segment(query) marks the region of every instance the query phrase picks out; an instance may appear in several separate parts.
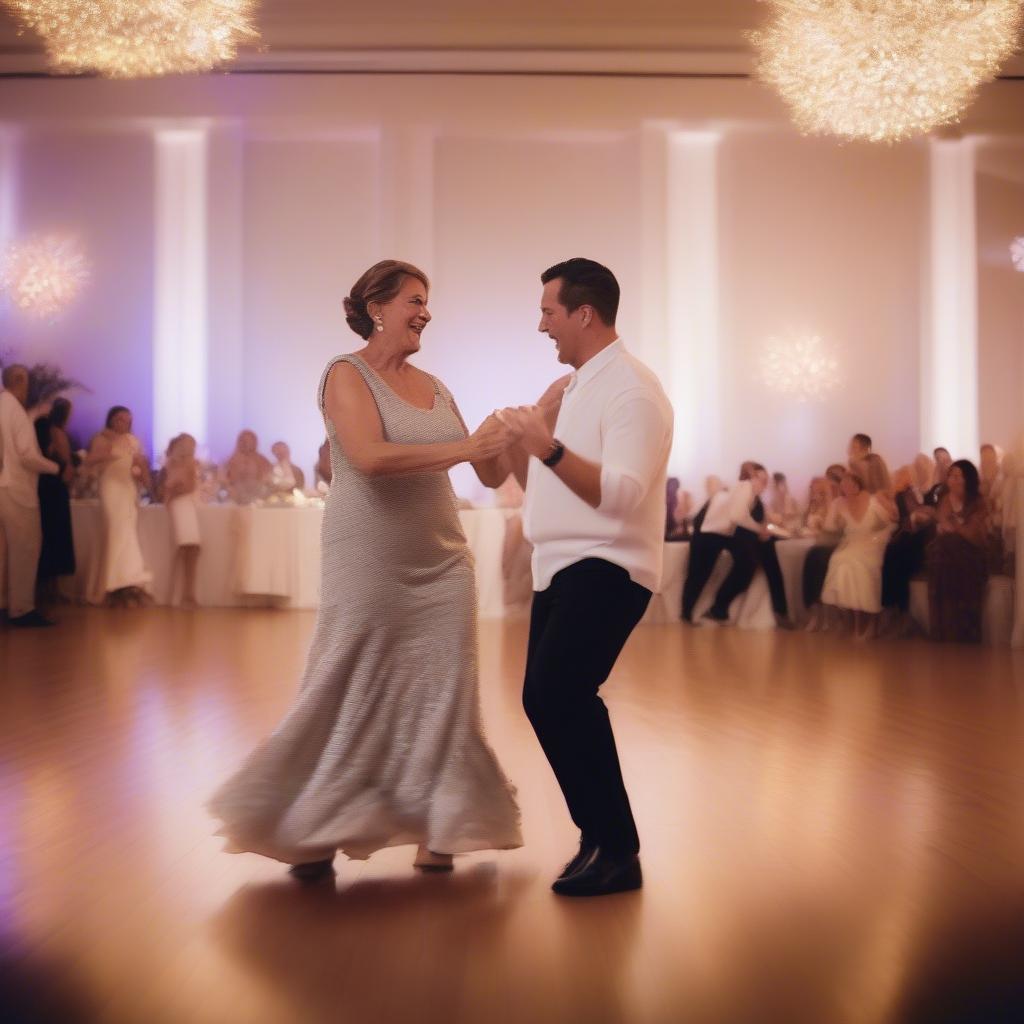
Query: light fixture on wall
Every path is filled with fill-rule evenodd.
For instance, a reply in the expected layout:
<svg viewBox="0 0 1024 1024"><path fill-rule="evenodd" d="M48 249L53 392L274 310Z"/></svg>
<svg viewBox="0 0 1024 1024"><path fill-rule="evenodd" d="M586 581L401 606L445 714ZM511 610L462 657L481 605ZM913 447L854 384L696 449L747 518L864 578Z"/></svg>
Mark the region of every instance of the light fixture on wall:
<svg viewBox="0 0 1024 1024"><path fill-rule="evenodd" d="M791 332L782 336L772 337L766 341L760 360L762 382L771 390L799 401L822 400L840 384L839 362L820 336L812 333Z"/></svg>
<svg viewBox="0 0 1024 1024"><path fill-rule="evenodd" d="M795 125L807 134L831 134L847 139L894 142L956 121L972 100L979 85L994 78L1004 60L1012 54L1018 42L1024 14L1023 0L769 0L774 15L765 28L750 34L757 53L757 74L778 91L790 108Z"/></svg>
<svg viewBox="0 0 1024 1024"><path fill-rule="evenodd" d="M2 0L24 27L34 30L44 39L52 67L61 73L97 73L110 78L132 78L207 71L234 58L241 42L258 38L252 19L257 0L42 0Z"/></svg>
<svg viewBox="0 0 1024 1024"><path fill-rule="evenodd" d="M51 320L59 316L78 295L90 277L90 266L75 238L56 235L30 237L23 241L11 243L0 258L0 288L19 309L38 319Z"/></svg>
<svg viewBox="0 0 1024 1024"><path fill-rule="evenodd" d="M1024 235L1016 237L1011 243L1010 248L1010 253L1013 264L1016 270L1020 272L1024 272Z"/></svg>

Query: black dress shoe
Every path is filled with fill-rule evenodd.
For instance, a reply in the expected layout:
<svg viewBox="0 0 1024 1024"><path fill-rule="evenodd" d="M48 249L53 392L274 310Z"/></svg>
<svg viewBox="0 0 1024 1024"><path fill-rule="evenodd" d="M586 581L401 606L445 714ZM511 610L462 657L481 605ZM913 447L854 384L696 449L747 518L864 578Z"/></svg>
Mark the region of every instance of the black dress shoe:
<svg viewBox="0 0 1024 1024"><path fill-rule="evenodd" d="M597 896L639 889L642 885L642 874L638 855L611 857L598 849L587 863L571 876L557 879L552 886L553 891L559 895L575 897Z"/></svg>
<svg viewBox="0 0 1024 1024"><path fill-rule="evenodd" d="M9 624L17 628L39 628L54 627L56 623L33 610L24 615L9 619Z"/></svg>
<svg viewBox="0 0 1024 1024"><path fill-rule="evenodd" d="M325 881L335 876L333 865L333 858L319 861L302 863L290 866L289 872L295 879L304 884L313 884Z"/></svg>
<svg viewBox="0 0 1024 1024"><path fill-rule="evenodd" d="M597 845L581 838L580 846L578 851L574 857L567 863L559 877L559 880L565 879L574 874L597 852Z"/></svg>

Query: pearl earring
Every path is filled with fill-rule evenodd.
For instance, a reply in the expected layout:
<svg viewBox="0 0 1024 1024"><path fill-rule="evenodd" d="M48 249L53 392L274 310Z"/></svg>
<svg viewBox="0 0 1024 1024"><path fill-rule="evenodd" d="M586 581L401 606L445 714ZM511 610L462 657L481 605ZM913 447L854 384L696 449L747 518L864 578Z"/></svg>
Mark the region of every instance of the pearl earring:
<svg viewBox="0 0 1024 1024"><path fill-rule="evenodd" d="M381 315L375 318L377 319L376 331L381 334L384 330Z"/></svg>

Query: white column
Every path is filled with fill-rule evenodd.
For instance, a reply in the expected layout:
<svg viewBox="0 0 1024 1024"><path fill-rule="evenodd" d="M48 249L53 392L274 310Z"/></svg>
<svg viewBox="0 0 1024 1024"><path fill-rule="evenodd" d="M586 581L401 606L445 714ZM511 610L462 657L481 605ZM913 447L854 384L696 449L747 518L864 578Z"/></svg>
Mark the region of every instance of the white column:
<svg viewBox="0 0 1024 1024"><path fill-rule="evenodd" d="M666 299L667 375L664 383L675 410L675 439L671 464L689 490L699 493L705 474L720 471L722 452L721 389L719 310L718 199L718 152L720 135L704 131L672 131L668 137L666 179Z"/></svg>
<svg viewBox="0 0 1024 1024"><path fill-rule="evenodd" d="M383 133L380 141L379 158L379 188L380 234L384 256L409 262L422 268L429 274L434 263L435 151L435 132L431 125L404 125Z"/></svg>
<svg viewBox="0 0 1024 1024"><path fill-rule="evenodd" d="M181 432L191 433L202 443L207 437L207 127L177 126L156 129L155 302L153 357L154 420L153 437L157 454L163 451L171 438Z"/></svg>
<svg viewBox="0 0 1024 1024"><path fill-rule="evenodd" d="M978 381L977 253L975 199L975 144L973 139L932 139L929 143L930 167L930 221L929 304L922 334L921 363L921 444L927 451L937 446L948 447L954 459L964 457L977 461L979 448Z"/></svg>
<svg viewBox="0 0 1024 1024"><path fill-rule="evenodd" d="M14 127L0 125L0 255L4 251L9 243L14 240L17 230L17 216L19 173L19 134Z"/></svg>

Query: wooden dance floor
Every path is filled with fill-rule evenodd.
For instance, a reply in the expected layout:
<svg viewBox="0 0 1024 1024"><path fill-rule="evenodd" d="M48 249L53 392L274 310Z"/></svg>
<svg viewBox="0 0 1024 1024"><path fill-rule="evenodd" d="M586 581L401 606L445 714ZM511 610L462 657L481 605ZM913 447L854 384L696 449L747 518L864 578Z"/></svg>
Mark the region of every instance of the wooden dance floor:
<svg viewBox="0 0 1024 1024"><path fill-rule="evenodd" d="M1024 658L1007 650L935 646L916 641L861 646L833 637L643 626L634 636L606 690L643 842L644 891L588 901L562 901L547 888L576 842L559 793L519 707L525 623L485 623L481 635L483 707L491 741L519 790L527 846L518 852L461 857L452 877L414 875L410 848L382 852L364 863L340 862L336 887L302 890L273 861L223 854L202 806L204 798L278 718L296 687L313 621L309 612L71 609L58 630L0 633L1 1018L6 1021L251 1024L422 1022L426 1024L614 1024L860 1024L1024 1020Z"/></svg>

